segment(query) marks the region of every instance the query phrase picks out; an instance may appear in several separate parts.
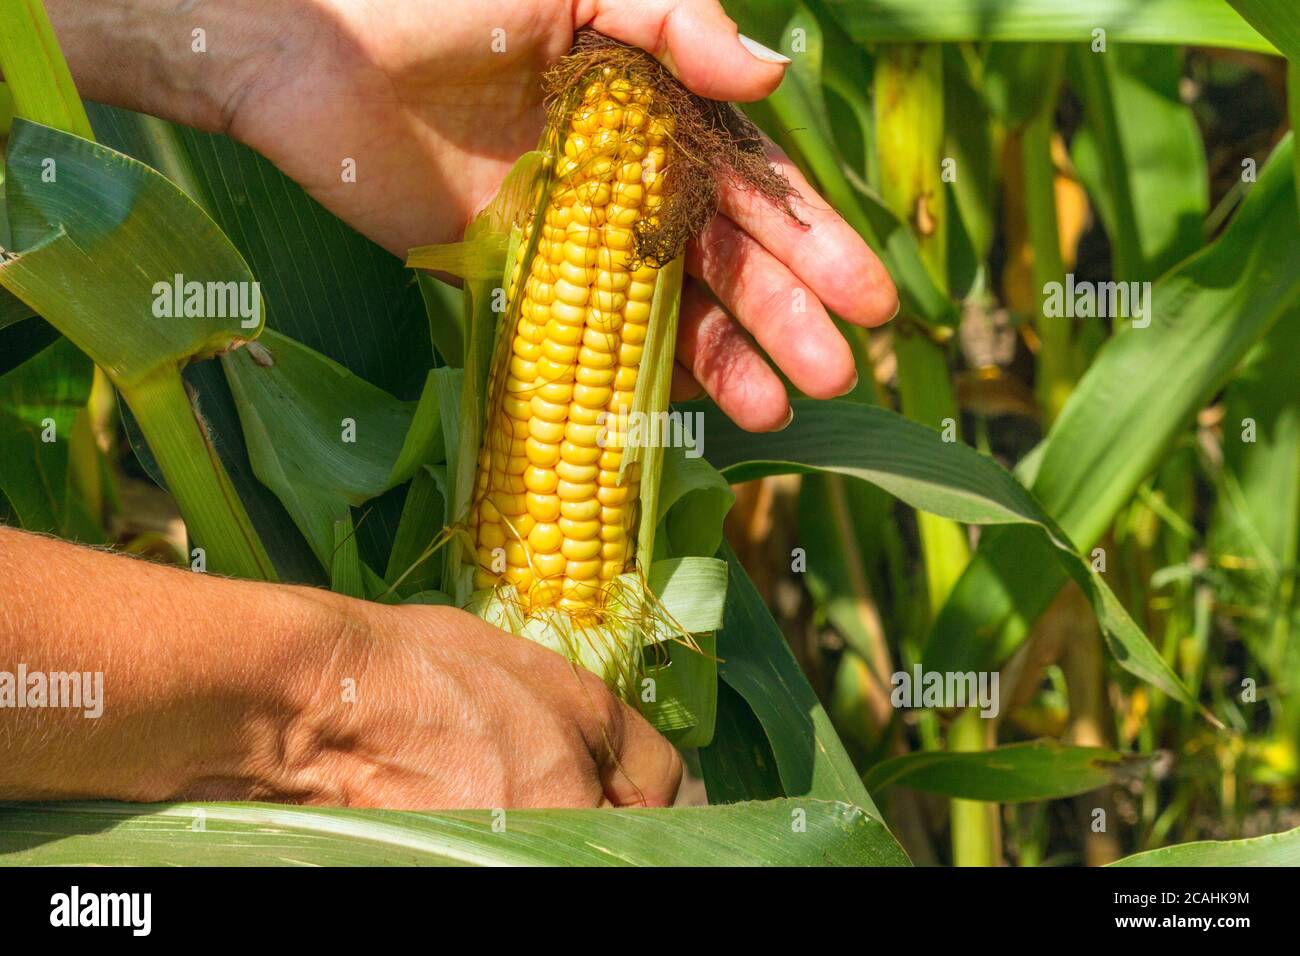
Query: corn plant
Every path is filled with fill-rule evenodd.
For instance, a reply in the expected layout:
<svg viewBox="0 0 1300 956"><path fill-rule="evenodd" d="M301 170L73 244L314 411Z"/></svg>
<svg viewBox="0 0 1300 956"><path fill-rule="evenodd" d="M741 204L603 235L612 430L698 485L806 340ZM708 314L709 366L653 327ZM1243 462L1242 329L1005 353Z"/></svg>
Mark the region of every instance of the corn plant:
<svg viewBox="0 0 1300 956"><path fill-rule="evenodd" d="M1102 0L995 5L969 0L729 0L740 29L792 59L781 88L745 110L887 263L904 304L892 325L871 335L850 328L860 385L842 401L793 400L794 423L783 432L745 434L707 401L674 408L703 422L704 458L629 446L619 413L666 410L685 232L665 237L681 105L651 60L610 52L562 75L550 124L460 242L393 258L332 217L259 156L230 140L79 100L38 1L0 0L0 136L0 519L27 529L163 557L202 572L311 584L374 602L456 603L599 672L684 752L711 805L659 810L513 812L504 838L491 811L419 813L257 805L21 804L0 809L0 862L273 863L289 838L297 859L317 862L956 865L1275 863L1300 859L1300 830L1288 806L1300 776L1300 710L1292 701L1300 467L1296 345L1300 307L1300 172L1281 100L1250 146L1216 132L1215 96L1294 87L1282 56L1300 56L1300 20L1267 0L1161 0L1130 9ZM122 533L122 487L137 474L166 490L187 531L181 554L152 533ZM185 312L185 289L136 278L258 289L254 308L221 320ZM574 241L595 209L629 219L614 245ZM779 204L782 192L740 149L716 151ZM707 175L680 181L690 214L709 213ZM627 138L607 155L593 145L613 113ZM239 830L238 848L191 832L199 809L210 834ZM613 445L595 442L595 414L613 412ZM566 280L565 263L607 277L589 288ZM569 316L596 315L606 337L589 340ZM160 293L181 306L163 324L152 319Z"/></svg>

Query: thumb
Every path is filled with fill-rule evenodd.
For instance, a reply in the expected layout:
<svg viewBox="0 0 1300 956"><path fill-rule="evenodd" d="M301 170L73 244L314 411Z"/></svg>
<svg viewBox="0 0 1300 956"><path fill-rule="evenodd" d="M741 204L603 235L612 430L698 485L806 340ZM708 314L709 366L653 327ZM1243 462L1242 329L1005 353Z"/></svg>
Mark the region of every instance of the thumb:
<svg viewBox="0 0 1300 956"><path fill-rule="evenodd" d="M610 37L646 50L662 62L688 89L700 96L718 100L749 101L764 98L779 85L789 59L740 34L717 0L649 0L643 3L626 0L592 0L579 4L574 29L587 25Z"/></svg>
<svg viewBox="0 0 1300 956"><path fill-rule="evenodd" d="M613 747L604 752L600 761L600 776L606 799L615 807L643 806L654 807L671 806L680 784L683 771L682 761L676 749L633 709L620 702L621 725L614 736Z"/></svg>

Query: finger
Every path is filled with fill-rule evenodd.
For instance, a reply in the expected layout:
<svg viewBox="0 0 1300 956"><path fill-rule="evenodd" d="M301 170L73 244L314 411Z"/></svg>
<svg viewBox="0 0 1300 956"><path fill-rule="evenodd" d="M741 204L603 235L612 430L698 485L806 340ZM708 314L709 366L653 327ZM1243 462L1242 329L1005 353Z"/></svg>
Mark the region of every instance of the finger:
<svg viewBox="0 0 1300 956"><path fill-rule="evenodd" d="M763 196L730 182L721 187L718 208L798 276L827 308L848 321L870 327L889 321L897 312L899 300L895 287L879 259L857 232L819 196L790 160L775 145L768 143L768 157L784 173L795 190L791 205L801 224Z"/></svg>
<svg viewBox="0 0 1300 956"><path fill-rule="evenodd" d="M743 429L758 432L778 430L789 424L791 411L784 386L747 335L696 279L689 279L683 291L678 338L679 357L723 411Z"/></svg>
<svg viewBox="0 0 1300 956"><path fill-rule="evenodd" d="M764 98L779 85L789 59L738 33L737 26L725 13L717 0L650 0L635 3L624 0L585 0L579 3L574 29L588 25L608 36L647 50L664 64L687 88L698 95L718 100L749 101Z"/></svg>
<svg viewBox="0 0 1300 956"><path fill-rule="evenodd" d="M608 755L602 765L601 779L606 798L618 807L637 806L662 807L671 806L681 781L683 764L677 750L643 718L625 704L620 704L623 720L615 754Z"/></svg>
<svg viewBox="0 0 1300 956"><path fill-rule="evenodd" d="M858 381L853 353L812 291L795 277L781 261L725 216L715 216L695 243L687 248L686 270L705 280L726 308L746 328L798 389L813 398L833 398L847 393Z"/></svg>
<svg viewBox="0 0 1300 956"><path fill-rule="evenodd" d="M675 402L689 401L702 397L705 390L688 369L682 366L679 362L675 361L673 367L670 394L670 401Z"/></svg>

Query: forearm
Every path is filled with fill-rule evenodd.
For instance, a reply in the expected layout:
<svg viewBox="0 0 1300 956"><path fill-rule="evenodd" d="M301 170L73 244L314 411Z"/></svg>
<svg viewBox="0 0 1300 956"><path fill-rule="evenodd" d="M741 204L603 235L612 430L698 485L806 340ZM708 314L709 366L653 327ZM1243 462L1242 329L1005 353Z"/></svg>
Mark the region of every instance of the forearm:
<svg viewBox="0 0 1300 956"><path fill-rule="evenodd" d="M177 796L287 796L276 792L304 705L322 690L311 685L347 626L348 616L337 611L338 598L306 590L230 580L166 568L0 527L0 798L115 798L159 800ZM49 675L76 673L84 683L81 707L58 706L51 692L39 707L31 681L49 684ZM29 687L15 686L21 669L28 675ZM102 699L94 700L97 675L102 675Z"/></svg>
<svg viewBox="0 0 1300 956"><path fill-rule="evenodd" d="M286 56L314 4L313 0L282 2L266 0L45 0L46 8L81 95L87 99L132 109L208 130L225 130L242 96L265 75L267 63Z"/></svg>

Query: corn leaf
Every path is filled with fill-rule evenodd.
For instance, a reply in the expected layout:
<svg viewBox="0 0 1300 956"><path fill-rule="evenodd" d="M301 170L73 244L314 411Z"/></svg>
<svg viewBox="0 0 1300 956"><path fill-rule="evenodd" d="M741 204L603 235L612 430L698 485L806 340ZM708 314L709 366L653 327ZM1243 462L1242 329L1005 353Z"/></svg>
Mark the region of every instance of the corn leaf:
<svg viewBox="0 0 1300 956"><path fill-rule="evenodd" d="M432 360L426 312L417 286L401 261L340 221L260 155L228 138L173 125L151 117L95 105L89 111L100 140L158 169L187 193L225 233L259 281L267 308L268 327L322 354L377 387L407 402L420 396ZM231 423L236 419L232 407L226 412Z"/></svg>
<svg viewBox="0 0 1300 956"><path fill-rule="evenodd" d="M99 140L160 170L208 212L237 248L260 283L270 327L343 366L362 379L406 402L420 396L432 359L429 331L435 320L401 261L340 222L261 156L231 140L126 111L91 104L89 112ZM203 362L186 370L186 383L199 396L209 434L282 579L315 584L326 583L315 556L276 497L255 478L248 458L238 414L220 366ZM365 561L378 568L386 563L403 505L400 489L370 502L355 532ZM129 424L134 449L148 469L152 455Z"/></svg>
<svg viewBox="0 0 1300 956"><path fill-rule="evenodd" d="M0 289L0 330L30 318L36 314L24 302L6 290Z"/></svg>
<svg viewBox="0 0 1300 956"><path fill-rule="evenodd" d="M646 577L646 586L655 597L652 606L663 615L657 626L657 646L647 649L646 677L654 682L653 700L647 700L643 689L641 697L643 715L679 747L705 746L713 737L716 709L717 679L716 639L713 634L723 623L728 571L725 562L713 558L681 557L653 562ZM693 648L681 636L682 632L692 635Z"/></svg>
<svg viewBox="0 0 1300 956"><path fill-rule="evenodd" d="M7 137L14 115L15 108L12 91L7 83L0 81L0 139ZM0 149L4 145L0 143Z"/></svg>
<svg viewBox="0 0 1300 956"><path fill-rule="evenodd" d="M401 596L436 588L441 579L442 551L431 548L446 524L446 465L437 465L420 468L413 477L405 499L402 513L383 580Z"/></svg>
<svg viewBox="0 0 1300 956"><path fill-rule="evenodd" d="M1075 49L1071 76L1083 99L1087 121L1071 143L1073 161L1111 240L1114 278L1124 280L1153 280L1201 247L1208 200L1205 147L1191 109L1180 99L1179 84L1182 72L1182 52L1170 47L1121 46L1103 55Z"/></svg>
<svg viewBox="0 0 1300 956"><path fill-rule="evenodd" d="M1073 0L1067 4L1056 0L928 0L922 4L912 0L826 0L853 39L862 43L983 41L1042 42L1092 41L1096 30L1104 30L1109 43L1137 42L1227 47L1273 53L1271 44L1221 0Z"/></svg>
<svg viewBox="0 0 1300 956"><path fill-rule="evenodd" d="M330 563L330 587L332 591L351 597L361 599L367 596L363 579L361 562L352 521L350 513L334 521L333 528L333 546Z"/></svg>
<svg viewBox="0 0 1300 956"><path fill-rule="evenodd" d="M0 70L6 78L5 100L10 103L15 114L85 138L92 138L89 121L41 0L0 0Z"/></svg>
<svg viewBox="0 0 1300 956"><path fill-rule="evenodd" d="M643 681L641 712L654 727L680 748L699 747L709 744L715 733L718 685L715 634L702 632L692 638L698 650L679 643L660 644L661 654L651 655L653 661L647 665ZM645 701L645 681L653 681L654 700Z"/></svg>
<svg viewBox="0 0 1300 956"><path fill-rule="evenodd" d="M259 479L278 496L322 564L332 576L337 544L337 522L348 516L350 507L360 506L409 479L420 466L442 460L443 434L435 378L449 370L432 370L419 404L400 402L323 355L270 330L258 342L223 357L222 361L235 400L253 468Z"/></svg>
<svg viewBox="0 0 1300 956"><path fill-rule="evenodd" d="M1300 648L1293 639L1297 563L1300 556L1300 363L1294 347L1300 336L1300 312L1297 308L1276 324L1224 392L1223 443L1224 467L1219 480L1218 506L1210 524L1211 550L1223 560L1230 557L1237 570L1223 572L1230 578L1236 603L1258 609L1259 614L1241 618L1237 625L1254 654L1269 666L1276 680L1285 680L1300 667Z"/></svg>
<svg viewBox="0 0 1300 956"><path fill-rule="evenodd" d="M1300 62L1300 8L1291 0L1228 0L1242 17L1265 37L1292 62Z"/></svg>
<svg viewBox="0 0 1300 956"><path fill-rule="evenodd" d="M786 796L846 800L874 815L878 814L827 714L794 657L782 633L730 547L724 544L721 553L728 561L730 572L723 628L718 634L719 677L743 699L760 725L773 754L782 789Z"/></svg>
<svg viewBox="0 0 1300 956"><path fill-rule="evenodd" d="M33 315L0 329L0 376L19 366L56 341L60 336L58 331L43 320Z"/></svg>
<svg viewBox="0 0 1300 956"><path fill-rule="evenodd" d="M193 358L209 356L257 335L262 322L260 301L248 303L258 311L250 318L238 314L207 316L189 311L187 289L181 291L182 315L159 314L158 307L171 308L176 275L185 283L216 284L225 295L228 283L244 283L251 290L253 277L241 256L204 212L157 172L106 147L21 119L15 122L7 154L6 201L14 254L0 266L0 282L62 331L100 366L120 388L129 388L165 368L172 369ZM228 295L217 304L233 313ZM206 297L198 311L207 311Z"/></svg>
<svg viewBox="0 0 1300 956"><path fill-rule="evenodd" d="M689 457L685 448L674 445L663 450L663 465L657 496L658 531L656 535L656 553L657 557L709 556L715 554L722 540L724 519L735 501L735 496L726 480L703 457ZM696 427L696 435L703 441L703 427Z"/></svg>
<svg viewBox="0 0 1300 956"><path fill-rule="evenodd" d="M536 221L544 200L545 155L537 150L523 155L512 167L493 201L466 229L466 242L483 243L483 249L496 248L496 242L486 243L485 236L508 242L501 270L495 277L476 267L474 275L484 274L487 278L466 277L462 300L466 347L458 406L455 446L448 444L448 519L457 524L469 514L484 425L489 411L488 385L494 363L504 368L510 357L511 337L498 334L500 326L517 321L519 302L504 302L504 292L509 286L509 276L516 261L530 259L542 232L536 228L525 245L518 224L530 216ZM472 563L463 559L461 536L453 536L447 544L443 588L460 607L468 602L472 588ZM499 311L498 302L507 307Z"/></svg>
<svg viewBox="0 0 1300 956"><path fill-rule="evenodd" d="M1059 799L1087 792L1115 783L1121 770L1143 762L1103 748L1067 746L1053 740L1040 740L969 752L934 751L909 753L874 765L864 777L867 788L876 795L889 786L901 786L950 797L998 803L1011 803Z"/></svg>
<svg viewBox="0 0 1300 956"><path fill-rule="evenodd" d="M1166 847L1134 854L1109 865L1118 867L1300 867L1300 827L1288 831L1264 836L1232 841L1201 841Z"/></svg>
<svg viewBox="0 0 1300 956"><path fill-rule="evenodd" d="M945 134L944 155L954 159L957 174L950 186L953 227L950 231L949 280L951 291L959 297L973 287L982 273L995 232L997 214L994 180L994 126L987 102L982 94L982 77L976 74L976 57L960 47L945 46L943 63Z"/></svg>
<svg viewBox="0 0 1300 956"><path fill-rule="evenodd" d="M714 805L751 800L768 800L783 797L784 793L774 752L760 721L744 698L727 684L719 681L717 692L717 714L713 740L697 752L709 802Z"/></svg>
<svg viewBox="0 0 1300 956"><path fill-rule="evenodd" d="M679 256L659 270L656 280L641 367L633 397L632 418L629 423L628 442L621 459L618 476L620 482L627 480L627 470L634 465L640 466L639 506L646 515L658 515L665 455L664 442L658 439L637 441L631 437L636 423L648 423L651 431L670 421L660 410L668 409L676 348L685 257ZM637 534L635 559L640 567L650 567L655 554L656 523L647 521Z"/></svg>
<svg viewBox="0 0 1300 956"><path fill-rule="evenodd" d="M666 810L525 810L428 813L291 807L262 804L190 804L162 805L74 803L0 806L0 865L275 866L593 865L598 866L857 866L904 865L908 862L879 819L846 803L802 799Z"/></svg>
<svg viewBox="0 0 1300 956"><path fill-rule="evenodd" d="M20 119L15 122L6 158L6 206L15 253L0 265L0 283L25 301L102 367L133 409L180 506L191 534L207 553L209 568L246 577L273 579L276 573L214 449L211 437L182 386L178 368L186 362L215 354L256 335L262 325L262 303L246 264L207 215L164 177L126 156L86 140ZM189 288L205 291L202 305L192 310Z"/></svg>
<svg viewBox="0 0 1300 956"><path fill-rule="evenodd" d="M417 276L418 285L429 321L430 337L440 359L445 364L458 368L463 365L466 343L462 295L460 290L421 271Z"/></svg>
<svg viewBox="0 0 1300 956"><path fill-rule="evenodd" d="M442 272L467 280L481 281L499 279L504 270L508 236L497 233L484 233L475 239L454 243L423 246L411 249L405 263L408 268Z"/></svg>
<svg viewBox="0 0 1300 956"><path fill-rule="evenodd" d="M946 442L935 432L884 409L850 403L795 400L795 424L783 432L755 435L745 434L715 411L708 417L710 460L731 481L744 481L770 474L832 471L869 481L917 509L969 524L1025 524L1031 526L1056 563L1086 591L1113 653L1121 666L1178 699L1194 705L1194 698L1115 598L1103 579L1077 554L1069 540L1023 486L997 464L964 445ZM846 434L856 436L852 445L835 439Z"/></svg>
<svg viewBox="0 0 1300 956"><path fill-rule="evenodd" d="M1292 168L1292 141L1281 143L1223 236L1154 285L1151 326L1126 330L1107 343L1072 395L1046 442L1021 468L1034 471L1031 489L1053 519L1078 547L1089 550L1194 415L1280 317L1300 300L1300 223ZM985 534L974 559L933 626L925 655L925 669L958 671L987 669L1016 648L1068 576L1050 560L1042 538L1012 527Z"/></svg>
<svg viewBox="0 0 1300 956"><path fill-rule="evenodd" d="M69 451L74 422L90 396L93 373L93 364L66 339L60 339L29 360L0 377L0 488L22 527L30 531L79 537L82 529L75 520L76 497L70 493Z"/></svg>

